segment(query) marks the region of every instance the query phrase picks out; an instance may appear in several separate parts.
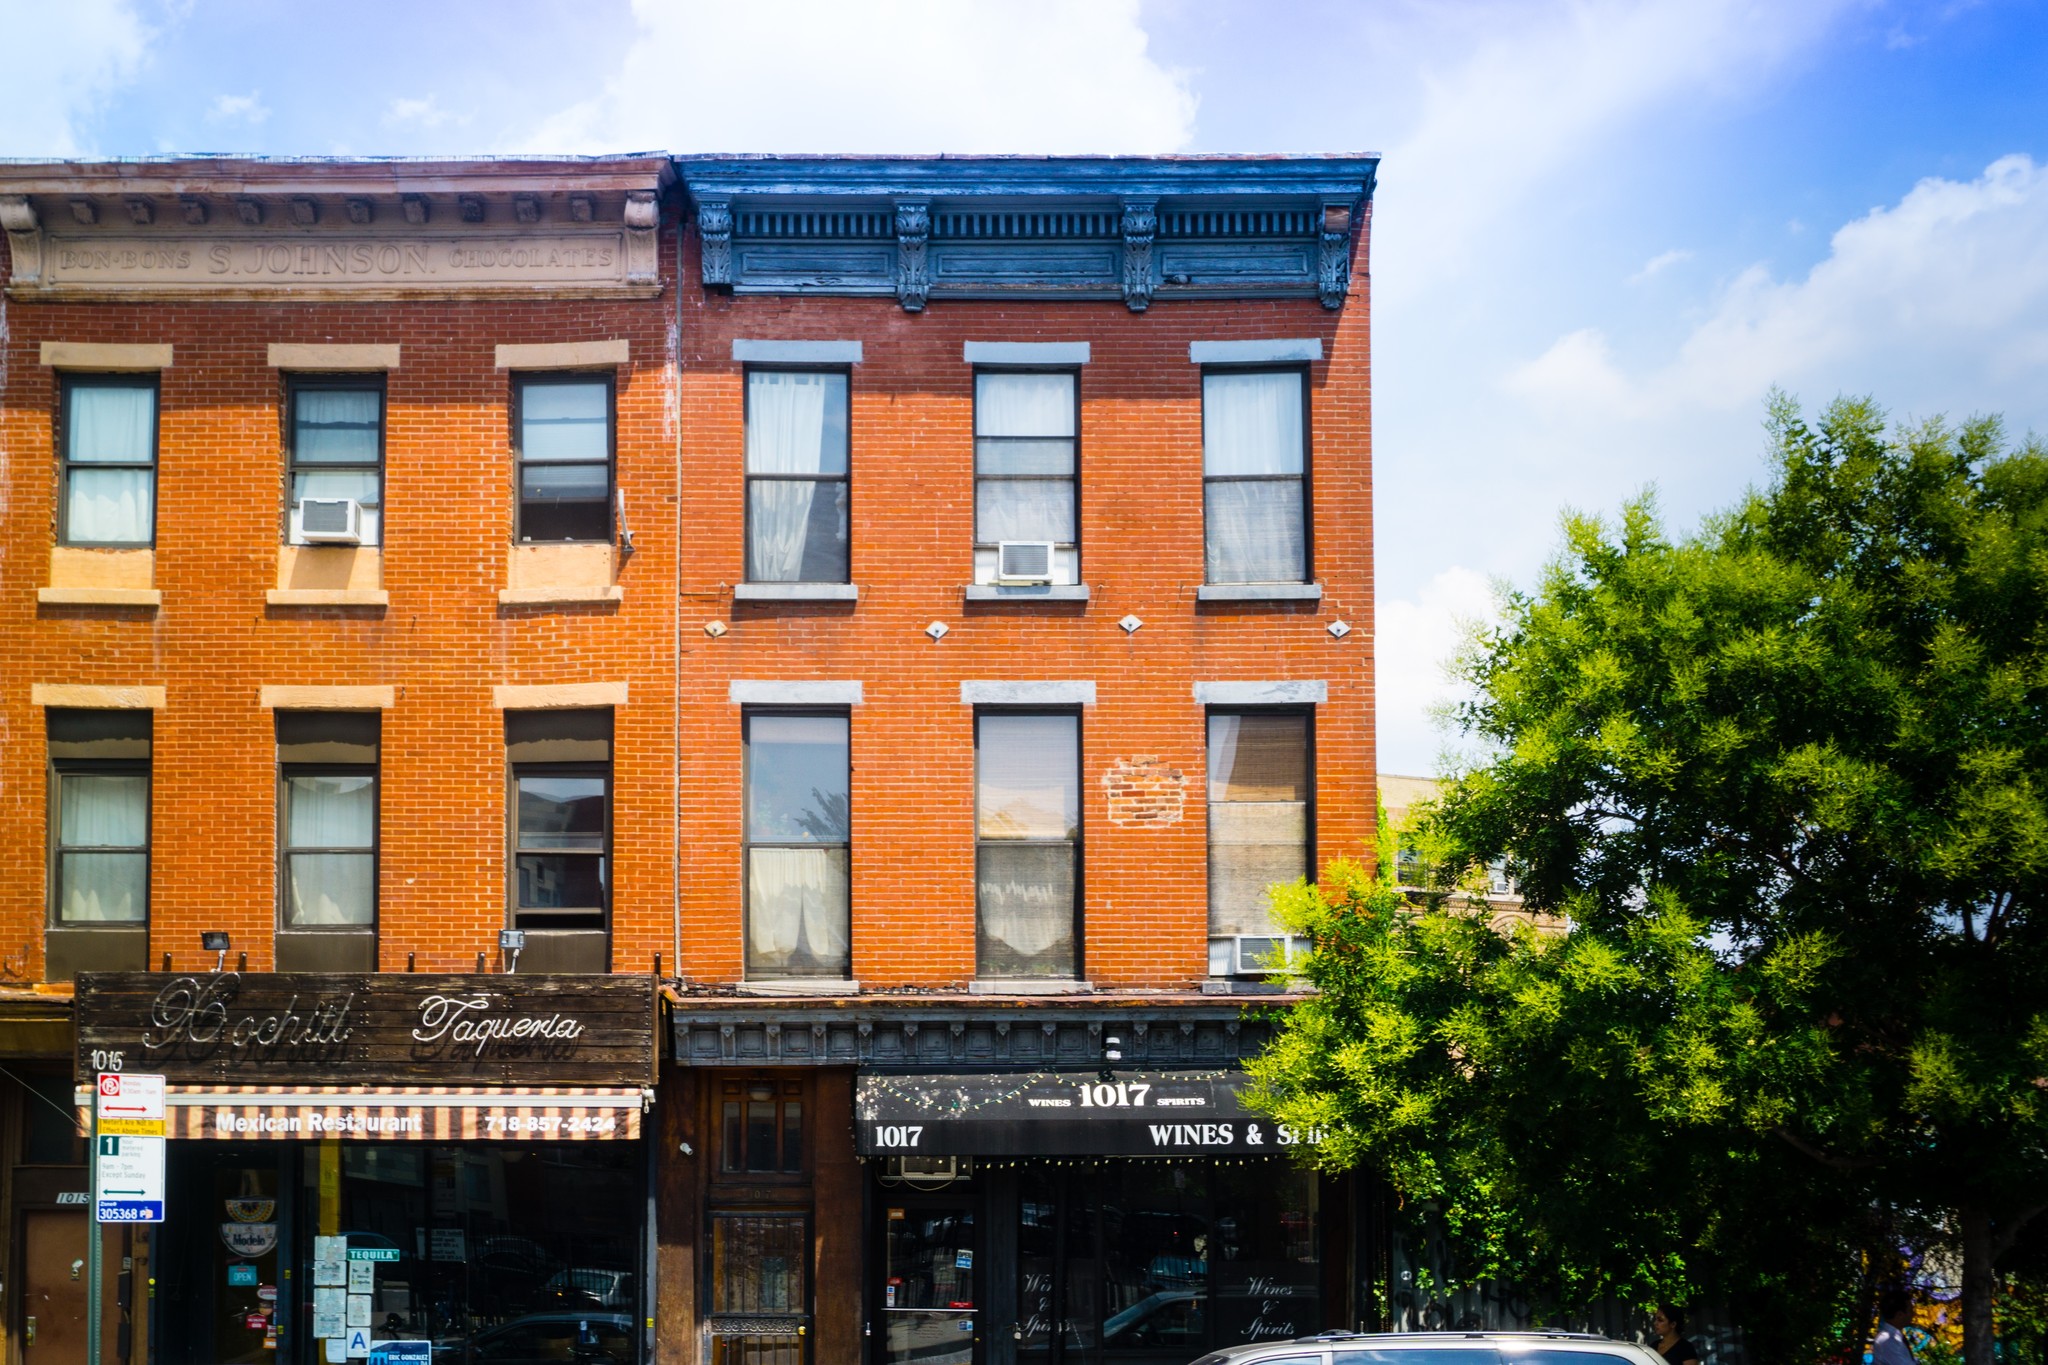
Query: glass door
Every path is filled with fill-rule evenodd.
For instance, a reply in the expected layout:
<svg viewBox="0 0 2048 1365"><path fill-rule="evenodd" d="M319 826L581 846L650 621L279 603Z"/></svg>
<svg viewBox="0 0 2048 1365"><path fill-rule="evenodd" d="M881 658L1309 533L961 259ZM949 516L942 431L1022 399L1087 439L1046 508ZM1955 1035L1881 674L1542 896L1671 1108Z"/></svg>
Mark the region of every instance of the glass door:
<svg viewBox="0 0 2048 1365"><path fill-rule="evenodd" d="M884 1334L885 1365L974 1365L977 1334L976 1260L978 1251L973 1204L967 1200L913 1201L898 1195L884 1206L881 1306Z"/></svg>

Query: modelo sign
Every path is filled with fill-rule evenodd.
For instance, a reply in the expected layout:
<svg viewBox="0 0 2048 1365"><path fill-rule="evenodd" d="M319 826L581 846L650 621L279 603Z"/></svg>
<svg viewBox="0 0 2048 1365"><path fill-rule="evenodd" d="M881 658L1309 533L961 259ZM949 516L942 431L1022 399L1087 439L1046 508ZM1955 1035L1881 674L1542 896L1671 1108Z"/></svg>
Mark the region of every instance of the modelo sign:
<svg viewBox="0 0 2048 1365"><path fill-rule="evenodd" d="M83 973L77 979L78 1063L80 1076L128 1070L162 1074L171 1084L505 1084L532 1085L647 1084L655 1079L656 982L652 976L573 975L227 974Z"/></svg>

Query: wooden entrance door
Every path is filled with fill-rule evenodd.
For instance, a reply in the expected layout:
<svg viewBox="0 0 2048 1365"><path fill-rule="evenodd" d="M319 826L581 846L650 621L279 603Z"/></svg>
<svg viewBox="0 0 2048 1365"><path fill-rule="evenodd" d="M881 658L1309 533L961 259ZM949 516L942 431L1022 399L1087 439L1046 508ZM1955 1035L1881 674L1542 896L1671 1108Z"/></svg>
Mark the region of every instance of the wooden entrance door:
<svg viewBox="0 0 2048 1365"><path fill-rule="evenodd" d="M88 1229L93 1226L85 1209L30 1209L23 1212L23 1279L22 1365L82 1365L86 1358L88 1304L86 1263ZM116 1362L120 1317L117 1288L121 1271L121 1227L103 1228L102 1362Z"/></svg>

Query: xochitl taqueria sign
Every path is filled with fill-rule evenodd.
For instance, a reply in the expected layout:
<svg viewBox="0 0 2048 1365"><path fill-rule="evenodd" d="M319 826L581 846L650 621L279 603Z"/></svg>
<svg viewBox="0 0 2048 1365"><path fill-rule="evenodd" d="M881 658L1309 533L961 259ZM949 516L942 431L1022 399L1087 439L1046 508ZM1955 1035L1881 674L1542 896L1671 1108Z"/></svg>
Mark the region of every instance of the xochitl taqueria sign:
<svg viewBox="0 0 2048 1365"><path fill-rule="evenodd" d="M656 1078L656 983L651 976L575 975L229 974L89 973L79 975L76 998L78 1079L122 1070L161 1074L173 1085L290 1086L510 1086L651 1085Z"/></svg>
<svg viewBox="0 0 2048 1365"><path fill-rule="evenodd" d="M1298 1144L1319 1142L1321 1134L1275 1123L1244 1108L1238 1098L1248 1079L1238 1071L1173 1072L1117 1070L1106 1080L1097 1072L1009 1074L994 1073L905 1075L874 1072L859 1076L856 1089L857 1150L863 1155L992 1156L1281 1155Z"/></svg>

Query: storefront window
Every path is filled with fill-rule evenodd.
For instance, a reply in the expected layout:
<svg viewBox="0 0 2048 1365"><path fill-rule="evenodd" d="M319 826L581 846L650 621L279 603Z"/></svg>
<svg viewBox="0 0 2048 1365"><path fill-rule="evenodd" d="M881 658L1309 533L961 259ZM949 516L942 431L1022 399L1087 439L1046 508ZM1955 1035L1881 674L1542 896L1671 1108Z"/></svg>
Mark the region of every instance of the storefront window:
<svg viewBox="0 0 2048 1365"><path fill-rule="evenodd" d="M1051 1365L1113 1365L1146 1357L1188 1360L1207 1351L1250 1342L1286 1340L1320 1330L1316 1177L1282 1162L1129 1161L1072 1169L1028 1165L1018 1172L1018 1261L1019 1359Z"/></svg>
<svg viewBox="0 0 2048 1365"><path fill-rule="evenodd" d="M591 1142L522 1144L339 1143L336 1229L352 1252L382 1252L387 1258L371 1262L373 1336L431 1339L445 1365L523 1365L590 1360L629 1365L638 1359L643 1184L639 1144ZM322 1163L314 1150L301 1162L305 1192L299 1220L304 1262L312 1262Z"/></svg>

